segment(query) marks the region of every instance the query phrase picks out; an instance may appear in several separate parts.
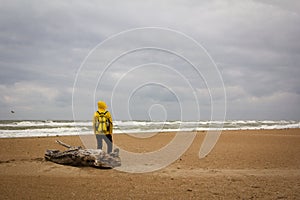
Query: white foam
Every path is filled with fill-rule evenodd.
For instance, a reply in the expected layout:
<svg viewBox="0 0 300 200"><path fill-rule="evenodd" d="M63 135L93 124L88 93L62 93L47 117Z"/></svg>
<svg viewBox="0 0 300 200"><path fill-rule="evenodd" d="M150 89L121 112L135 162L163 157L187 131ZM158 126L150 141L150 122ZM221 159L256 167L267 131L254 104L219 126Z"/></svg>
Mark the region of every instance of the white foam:
<svg viewBox="0 0 300 200"><path fill-rule="evenodd" d="M159 121L114 121L114 133L145 133L166 132L189 131L225 130L248 130L271 129L277 129L300 128L300 121L292 121L282 120L278 121L266 120L261 121L255 120L229 120L224 122L220 121L165 121L167 122ZM67 135L72 135L91 134L93 133L91 121L80 121L76 122L72 121L20 121L12 122L0 121L0 138L13 137L21 137L44 136Z"/></svg>

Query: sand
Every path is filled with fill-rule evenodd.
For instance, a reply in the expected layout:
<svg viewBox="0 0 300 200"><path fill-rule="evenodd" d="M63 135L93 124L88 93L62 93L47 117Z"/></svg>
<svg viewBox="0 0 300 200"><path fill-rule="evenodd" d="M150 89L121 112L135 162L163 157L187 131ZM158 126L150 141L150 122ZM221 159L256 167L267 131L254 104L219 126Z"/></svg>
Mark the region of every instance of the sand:
<svg viewBox="0 0 300 200"><path fill-rule="evenodd" d="M79 136L59 137L24 138L0 139L0 199L111 199L249 199L300 199L300 129L289 129L287 130L229 131L223 131L219 140L212 152L205 158L199 159L198 155L199 149L205 135L205 132L198 132L194 141L188 150L177 160L165 168L150 173L128 173L113 169L99 169L88 167L76 167L61 165L43 160L45 149L65 149L53 142L57 139L73 145L82 145ZM171 140L174 134L168 133L162 133L146 139L132 137L125 135L114 135L114 141L121 147L134 152L149 152L161 148Z"/></svg>

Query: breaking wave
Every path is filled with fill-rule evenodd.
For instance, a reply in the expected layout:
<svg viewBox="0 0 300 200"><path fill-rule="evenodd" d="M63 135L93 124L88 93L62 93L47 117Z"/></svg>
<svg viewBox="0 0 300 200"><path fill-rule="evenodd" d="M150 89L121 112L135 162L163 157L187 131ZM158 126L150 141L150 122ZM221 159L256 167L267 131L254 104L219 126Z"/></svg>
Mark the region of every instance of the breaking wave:
<svg viewBox="0 0 300 200"><path fill-rule="evenodd" d="M114 133L118 134L123 133L142 133L165 132L188 131L204 131L217 129L218 130L249 130L272 129L279 129L300 128L300 121L296 121L282 120L278 121L264 120L228 120L226 121L168 121L164 122L154 121L114 121ZM53 136L72 135L84 135L93 133L91 121L86 121L50 120L44 121L34 120L16 121L2 120L0 123L0 138L23 137Z"/></svg>

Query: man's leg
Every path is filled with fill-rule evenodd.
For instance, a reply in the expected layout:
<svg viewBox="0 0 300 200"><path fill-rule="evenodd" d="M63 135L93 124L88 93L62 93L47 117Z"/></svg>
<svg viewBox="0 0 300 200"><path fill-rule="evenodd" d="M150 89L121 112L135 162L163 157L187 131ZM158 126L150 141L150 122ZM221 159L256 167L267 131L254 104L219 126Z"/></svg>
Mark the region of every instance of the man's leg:
<svg viewBox="0 0 300 200"><path fill-rule="evenodd" d="M112 135L110 134L106 135L105 135L104 139L107 145L107 153L111 153L112 151L113 142L112 139Z"/></svg>
<svg viewBox="0 0 300 200"><path fill-rule="evenodd" d="M97 145L97 149L102 149L103 144L102 141L102 137L103 139L102 135L98 134L96 134Z"/></svg>

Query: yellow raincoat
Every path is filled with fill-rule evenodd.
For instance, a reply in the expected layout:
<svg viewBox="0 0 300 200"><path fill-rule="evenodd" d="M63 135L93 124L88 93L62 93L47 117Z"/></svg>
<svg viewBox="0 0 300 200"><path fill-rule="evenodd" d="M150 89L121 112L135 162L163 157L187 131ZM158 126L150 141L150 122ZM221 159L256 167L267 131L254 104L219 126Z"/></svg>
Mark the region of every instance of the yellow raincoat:
<svg viewBox="0 0 300 200"><path fill-rule="evenodd" d="M110 124L109 129L108 131L104 133L105 135L112 134L113 127L112 118L110 114L106 109L107 109L107 106L105 102L101 101L99 101L98 104L98 110L101 114L102 113L106 112L105 117L109 120ZM97 111L94 113L93 120L93 124L94 134L99 134L101 133L97 130L96 129L96 123L98 120L99 116L100 116L98 112Z"/></svg>

